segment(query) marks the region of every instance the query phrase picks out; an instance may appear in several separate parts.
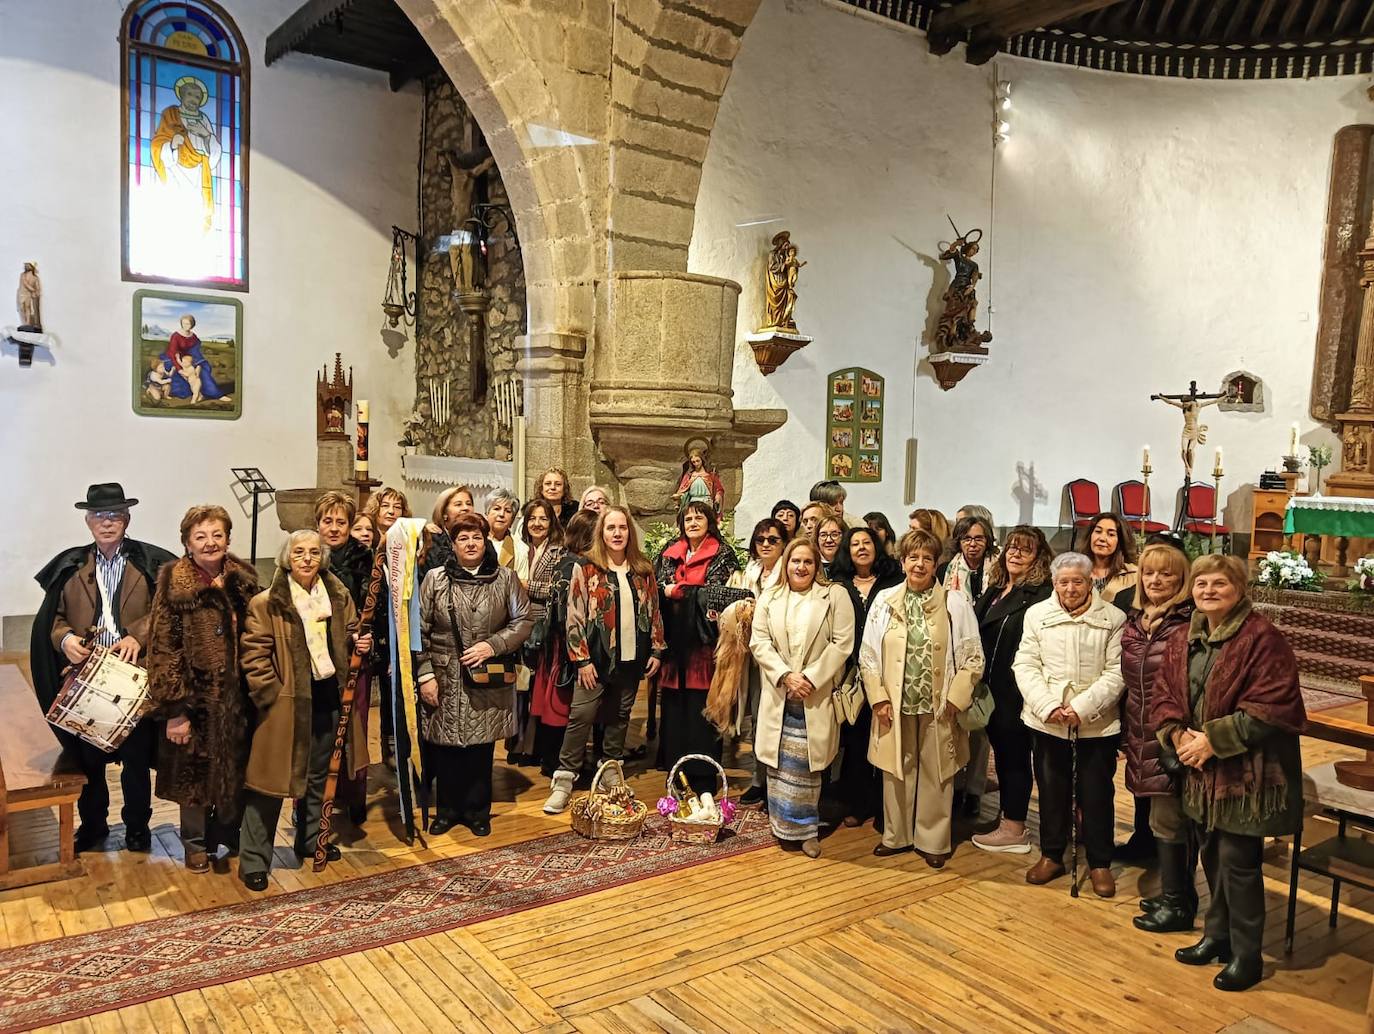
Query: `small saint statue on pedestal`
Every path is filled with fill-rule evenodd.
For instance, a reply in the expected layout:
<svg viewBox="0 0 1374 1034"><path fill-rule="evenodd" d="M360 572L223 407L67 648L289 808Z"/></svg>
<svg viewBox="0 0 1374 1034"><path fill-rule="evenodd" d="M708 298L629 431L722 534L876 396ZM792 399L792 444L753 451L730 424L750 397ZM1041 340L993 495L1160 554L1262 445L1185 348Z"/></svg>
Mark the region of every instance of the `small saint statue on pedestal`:
<svg viewBox="0 0 1374 1034"><path fill-rule="evenodd" d="M979 252L982 229L973 229L966 234L958 235L953 242L941 242L940 260L954 262L955 273L942 298L944 307L935 334L936 352L986 353L985 344L993 338L989 331L979 332L975 324L977 303L976 286L981 278L981 272L974 258Z"/></svg>
<svg viewBox="0 0 1374 1034"><path fill-rule="evenodd" d="M711 505L718 519L723 512L724 492L722 481L707 461L706 444L697 438L688 443L686 456L682 466L682 474L678 488L673 497L677 501L679 513L689 502L699 501Z"/></svg>
<svg viewBox="0 0 1374 1034"><path fill-rule="evenodd" d="M789 231L781 231L773 236L765 270L764 326L757 332L747 336L761 371L766 375L772 373L795 351L810 343L814 339L799 333L794 314L797 298L797 284L800 268L808 263L799 260L797 247L791 240Z"/></svg>
<svg viewBox="0 0 1374 1034"><path fill-rule="evenodd" d="M36 262L25 262L19 281L17 296L17 305L20 321L19 330L32 333L42 333L41 312L41 284L37 271Z"/></svg>

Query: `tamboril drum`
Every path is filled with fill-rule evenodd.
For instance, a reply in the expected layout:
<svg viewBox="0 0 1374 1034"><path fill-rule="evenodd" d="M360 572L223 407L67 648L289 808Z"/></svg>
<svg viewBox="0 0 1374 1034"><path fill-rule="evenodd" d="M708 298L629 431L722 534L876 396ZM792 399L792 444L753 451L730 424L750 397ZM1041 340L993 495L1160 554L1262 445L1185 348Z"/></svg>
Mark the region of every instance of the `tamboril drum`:
<svg viewBox="0 0 1374 1034"><path fill-rule="evenodd" d="M86 662L68 672L58 695L46 716L50 723L106 751L112 752L120 746L149 708L147 673L144 669L119 659L107 647L95 646Z"/></svg>

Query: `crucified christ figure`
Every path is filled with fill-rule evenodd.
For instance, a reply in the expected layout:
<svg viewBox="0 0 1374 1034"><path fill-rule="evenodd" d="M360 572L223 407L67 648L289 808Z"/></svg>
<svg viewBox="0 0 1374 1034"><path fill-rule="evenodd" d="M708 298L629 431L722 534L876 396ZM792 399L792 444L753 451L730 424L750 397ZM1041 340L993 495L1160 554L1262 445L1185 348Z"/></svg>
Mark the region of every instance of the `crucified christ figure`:
<svg viewBox="0 0 1374 1034"><path fill-rule="evenodd" d="M1184 464L1186 481L1191 481L1196 446L1206 445L1208 426L1199 422L1199 414L1202 408L1219 403L1223 399L1231 397L1228 393L1198 393L1196 380L1190 382L1189 393L1176 395L1152 394L1150 400L1159 400L1182 411L1184 420L1181 442L1181 456Z"/></svg>

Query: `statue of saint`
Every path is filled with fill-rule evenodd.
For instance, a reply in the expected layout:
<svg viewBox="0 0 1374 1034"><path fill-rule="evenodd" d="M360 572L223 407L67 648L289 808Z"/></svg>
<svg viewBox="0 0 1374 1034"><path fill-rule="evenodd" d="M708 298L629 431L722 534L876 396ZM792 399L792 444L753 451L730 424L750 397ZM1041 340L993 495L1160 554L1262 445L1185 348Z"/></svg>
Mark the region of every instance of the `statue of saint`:
<svg viewBox="0 0 1374 1034"><path fill-rule="evenodd" d="M672 497L677 501L679 511L690 502L697 501L710 505L719 519L723 509L724 495L723 482L708 464L705 443L697 440L688 443L687 455L682 465L682 475L678 488Z"/></svg>
<svg viewBox="0 0 1374 1034"><path fill-rule="evenodd" d="M794 312L797 296L796 289L799 269L807 263L798 260L798 249L790 240L790 231L781 231L772 238L772 249L769 256L766 274L766 330L778 330L797 333Z"/></svg>
<svg viewBox="0 0 1374 1034"><path fill-rule="evenodd" d="M38 276L36 263L26 262L23 267L17 291L17 306L19 315L20 329L35 332L41 332L41 284Z"/></svg>
<svg viewBox="0 0 1374 1034"><path fill-rule="evenodd" d="M450 193L452 204L453 231L450 237L448 250L456 289L459 294L475 294L480 288L477 282L477 262L482 243L482 228L473 224L473 200L478 182L494 165L494 159L486 147L465 151L449 150L442 153L450 171Z"/></svg>
<svg viewBox="0 0 1374 1034"><path fill-rule="evenodd" d="M192 76L183 76L175 82L173 90L179 101L179 106L170 106L162 111L158 128L151 141L151 160L159 181L174 187L174 192L194 199L191 204L199 213L204 231L211 229L214 213L213 173L220 160L222 148L213 124L203 110L210 94L203 81Z"/></svg>
<svg viewBox="0 0 1374 1034"><path fill-rule="evenodd" d="M984 344L992 339L991 332L978 332L975 322L977 304L976 286L981 278L979 266L973 259L980 251L981 229L975 229L957 237L952 243L941 242L940 260L954 262L955 273L942 298L944 307L937 327L935 352L975 352L986 354Z"/></svg>
<svg viewBox="0 0 1374 1034"><path fill-rule="evenodd" d="M1181 440L1181 457L1184 465L1186 480L1191 481L1196 446L1206 445L1208 426L1199 422L1199 413L1203 407L1218 404L1222 399L1230 397L1226 393L1208 394L1198 394L1196 381L1190 381L1190 393L1174 395L1153 394L1150 400L1159 400L1182 411L1184 422Z"/></svg>

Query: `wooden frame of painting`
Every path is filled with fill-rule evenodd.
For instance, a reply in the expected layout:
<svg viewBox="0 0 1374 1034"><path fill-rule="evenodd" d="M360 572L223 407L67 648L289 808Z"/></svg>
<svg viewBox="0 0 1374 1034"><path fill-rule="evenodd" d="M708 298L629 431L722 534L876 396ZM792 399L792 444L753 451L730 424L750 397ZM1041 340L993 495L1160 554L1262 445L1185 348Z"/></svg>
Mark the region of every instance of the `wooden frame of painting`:
<svg viewBox="0 0 1374 1034"><path fill-rule="evenodd" d="M243 323L242 302L236 298L146 289L134 293L132 329L132 408L139 416L237 419L241 414Z"/></svg>
<svg viewBox="0 0 1374 1034"><path fill-rule="evenodd" d="M846 368L831 372L827 377L826 452L825 472L827 477L839 481L872 483L882 479L883 426L885 382L882 376L863 368Z"/></svg>

